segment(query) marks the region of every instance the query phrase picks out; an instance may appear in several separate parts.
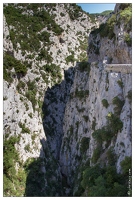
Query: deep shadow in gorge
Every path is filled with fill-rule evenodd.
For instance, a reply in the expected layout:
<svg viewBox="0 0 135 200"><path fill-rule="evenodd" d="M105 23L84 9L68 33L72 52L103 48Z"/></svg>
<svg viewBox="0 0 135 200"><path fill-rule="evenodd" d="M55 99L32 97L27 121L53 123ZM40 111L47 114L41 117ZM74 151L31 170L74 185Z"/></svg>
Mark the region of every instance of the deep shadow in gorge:
<svg viewBox="0 0 135 200"><path fill-rule="evenodd" d="M48 88L45 93L44 100L42 107L43 121L43 125L46 137L46 140L44 139L41 140L42 147L39 158L33 160L25 166L24 166L27 174L25 194L26 197L43 196L66 196L65 187L70 189L70 187L67 183L67 177L61 173L61 170L59 161L59 157L63 134L63 121L66 104L70 95L70 90L73 83L75 71L75 67L72 67L64 71L64 80L59 84L54 85L52 88Z"/></svg>

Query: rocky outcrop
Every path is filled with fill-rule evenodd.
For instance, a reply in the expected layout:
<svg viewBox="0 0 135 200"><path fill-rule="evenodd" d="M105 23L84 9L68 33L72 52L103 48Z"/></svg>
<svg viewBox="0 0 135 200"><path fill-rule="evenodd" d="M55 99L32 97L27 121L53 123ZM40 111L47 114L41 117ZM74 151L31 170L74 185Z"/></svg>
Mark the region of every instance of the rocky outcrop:
<svg viewBox="0 0 135 200"><path fill-rule="evenodd" d="M107 20L105 24L103 22L100 26L99 29L97 29L91 32L89 38L89 42L88 40L89 45L88 50L87 50L89 62L98 61L98 62L102 62L103 61L105 56L109 57L110 63L117 64L131 64L132 62L132 39L131 18L131 8L129 8L129 16L130 16L126 21L122 19L123 14L124 10L123 12L120 8L120 4L116 4L115 11L115 12L111 14L110 18ZM126 12L125 10L125 14L126 16ZM128 37L128 41L127 43L127 39Z"/></svg>

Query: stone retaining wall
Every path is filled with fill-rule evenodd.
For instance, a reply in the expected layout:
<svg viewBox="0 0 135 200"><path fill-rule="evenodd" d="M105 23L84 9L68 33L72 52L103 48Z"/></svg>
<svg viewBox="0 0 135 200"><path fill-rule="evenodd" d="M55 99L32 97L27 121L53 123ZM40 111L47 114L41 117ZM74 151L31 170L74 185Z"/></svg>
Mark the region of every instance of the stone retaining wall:
<svg viewBox="0 0 135 200"><path fill-rule="evenodd" d="M125 73L132 73L132 64L106 64L104 68L106 71L111 71Z"/></svg>

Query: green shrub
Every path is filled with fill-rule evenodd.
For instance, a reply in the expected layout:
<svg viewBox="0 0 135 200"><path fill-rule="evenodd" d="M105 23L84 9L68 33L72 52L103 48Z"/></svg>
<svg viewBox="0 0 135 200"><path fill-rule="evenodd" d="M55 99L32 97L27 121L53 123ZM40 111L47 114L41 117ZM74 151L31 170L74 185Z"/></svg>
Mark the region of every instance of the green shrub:
<svg viewBox="0 0 135 200"><path fill-rule="evenodd" d="M120 115L122 108L125 102L123 99L123 101L118 98L120 97L116 96L117 97L114 97L112 102L114 106L115 105L117 106L114 108L115 112L116 115Z"/></svg>
<svg viewBox="0 0 135 200"><path fill-rule="evenodd" d="M65 16L65 14L61 12L61 14L60 12L61 17Z"/></svg>
<svg viewBox="0 0 135 200"><path fill-rule="evenodd" d="M52 63L53 64L47 64L42 67L45 72L51 75L53 83L54 82L61 82L62 79L61 70L60 66L56 65ZM47 81L47 79L46 75L42 73L42 76L45 81Z"/></svg>
<svg viewBox="0 0 135 200"><path fill-rule="evenodd" d="M100 129L95 130L92 134L93 138L99 143L102 143L103 141L110 142L113 136L114 136L113 131L112 133L109 129L109 127L103 127Z"/></svg>
<svg viewBox="0 0 135 200"><path fill-rule="evenodd" d="M32 143L33 145L36 138L36 134L35 133L31 135Z"/></svg>
<svg viewBox="0 0 135 200"><path fill-rule="evenodd" d="M71 5L70 3L70 10L69 8L68 12L70 19L74 21L75 19L79 19L77 18L82 16L82 9L79 5L78 7L77 5L72 3Z"/></svg>
<svg viewBox="0 0 135 200"><path fill-rule="evenodd" d="M86 51L87 50L88 44L87 39L82 40L78 38L78 39L80 43L80 48L82 51Z"/></svg>
<svg viewBox="0 0 135 200"><path fill-rule="evenodd" d="M30 146L30 144L27 144L24 148L25 151L30 152L31 151Z"/></svg>
<svg viewBox="0 0 135 200"><path fill-rule="evenodd" d="M27 82L28 90L26 93L26 97L30 100L28 101L31 101L33 108L35 111L35 107L37 103L36 96L37 89L35 83L34 79L33 81L28 80L30 81Z"/></svg>
<svg viewBox="0 0 135 200"><path fill-rule="evenodd" d="M94 149L93 154L91 159L93 164L94 163L95 164L99 158L101 154L102 150L102 146L100 145L99 145Z"/></svg>
<svg viewBox="0 0 135 200"><path fill-rule="evenodd" d="M67 64L70 62L74 62L75 61L74 54L70 55L65 58Z"/></svg>
<svg viewBox="0 0 135 200"><path fill-rule="evenodd" d="M106 23L102 23L99 27L99 28L92 31L91 34L94 34L92 35L97 34L99 33L101 37L109 37L107 38L111 39L115 37L114 28L115 23L116 25L116 16L114 13L108 20Z"/></svg>
<svg viewBox="0 0 135 200"><path fill-rule="evenodd" d="M119 7L119 9L123 10L131 5L130 3L121 3Z"/></svg>
<svg viewBox="0 0 135 200"><path fill-rule="evenodd" d="M101 170L99 166L97 165L93 166L95 167L90 167L86 168L83 172L83 177L81 183L81 184L84 189L89 188L93 186L95 182L95 179L99 177L98 176L101 174Z"/></svg>
<svg viewBox="0 0 135 200"><path fill-rule="evenodd" d="M32 92L32 90L28 90L26 93L26 97L27 97L29 101L31 101L34 111L35 109L35 107L37 103L36 97L36 93L34 89Z"/></svg>
<svg viewBox="0 0 135 200"><path fill-rule="evenodd" d="M86 153L86 152L89 147L89 142L90 138L86 137L83 137L81 141L80 152L82 153Z"/></svg>
<svg viewBox="0 0 135 200"><path fill-rule="evenodd" d="M15 147L15 144L19 142L20 138L19 136L12 136L7 139L7 138L4 139L3 146L3 184L3 196L6 197L10 197L23 196L25 191L26 177L24 170L19 166L19 168L17 172L16 169L16 163L20 163L19 155L18 152Z"/></svg>
<svg viewBox="0 0 135 200"><path fill-rule="evenodd" d="M80 62L79 65L79 70L82 72L86 71L89 72L90 70L90 64L87 62Z"/></svg>
<svg viewBox="0 0 135 200"><path fill-rule="evenodd" d="M110 127L110 131L114 134L117 134L119 130L120 131L121 131L123 127L123 122L119 119L120 118L115 115L111 113L110 112L107 116L108 123L108 127Z"/></svg>
<svg viewBox="0 0 135 200"><path fill-rule="evenodd" d="M10 27L10 25L14 26L15 30L19 30L18 31L10 30L9 28L10 33L10 37L12 42L15 49L17 48L17 42L20 43L22 49L25 55L25 50L33 52L38 52L40 47L41 47L40 42L40 40L44 42L50 43L48 33L44 31L40 35L39 33L44 27L48 27L46 28L52 30L56 35L60 35L63 31L63 29L57 24L56 23L53 16L51 16L48 12L43 9L42 10L38 10L39 6L44 6L38 4L34 6L31 4L27 4L26 7L27 11L29 9L33 11L33 15L26 15L22 14L24 10L22 9L24 8L18 8L19 4L16 6L13 4L7 4L9 5L4 7L4 14L6 18L7 23Z"/></svg>
<svg viewBox="0 0 135 200"><path fill-rule="evenodd" d="M34 114L30 113L28 114L31 119L33 115Z"/></svg>
<svg viewBox="0 0 135 200"><path fill-rule="evenodd" d="M19 127L22 128L22 133L26 133L30 134L30 129L26 127L25 128L25 124L22 124L20 121L19 123Z"/></svg>
<svg viewBox="0 0 135 200"><path fill-rule="evenodd" d="M107 154L108 164L113 166L113 164L114 166L117 160L116 155L114 151L113 147L110 147L108 151L107 150Z"/></svg>
<svg viewBox="0 0 135 200"><path fill-rule="evenodd" d="M120 87L123 88L124 86L123 82L120 80L117 81L117 82Z"/></svg>
<svg viewBox="0 0 135 200"><path fill-rule="evenodd" d="M41 32L38 36L38 37L40 40L41 41L49 43L50 39L49 41L50 33L46 31Z"/></svg>
<svg viewBox="0 0 135 200"><path fill-rule="evenodd" d="M92 126L92 130L95 130L96 124L96 119L97 118L93 117Z"/></svg>
<svg viewBox="0 0 135 200"><path fill-rule="evenodd" d="M129 175L129 170L133 169L132 168L132 158L127 156L126 156L124 160L123 161L122 160L120 164L123 172L125 175Z"/></svg>
<svg viewBox="0 0 135 200"><path fill-rule="evenodd" d="M120 11L120 19L118 20L123 20L125 27L126 28L128 32L132 31L132 4L128 4L124 6L126 7L125 8L121 10Z"/></svg>
<svg viewBox="0 0 135 200"><path fill-rule="evenodd" d="M105 108L108 108L109 105L107 100L105 98L104 100L103 98L102 103Z"/></svg>
<svg viewBox="0 0 135 200"><path fill-rule="evenodd" d="M84 115L83 117L86 122L89 120L89 117Z"/></svg>
<svg viewBox="0 0 135 200"><path fill-rule="evenodd" d="M75 97L76 97L80 98L78 99L85 98L89 95L89 90L80 90L80 92L77 88L75 92Z"/></svg>
<svg viewBox="0 0 135 200"><path fill-rule="evenodd" d="M127 33L124 38L124 40L130 48L132 45L132 39L128 33Z"/></svg>
<svg viewBox="0 0 135 200"><path fill-rule="evenodd" d="M20 80L16 88L17 88L18 91L20 91L20 89L24 89L25 87L25 83L24 82Z"/></svg>
<svg viewBox="0 0 135 200"><path fill-rule="evenodd" d="M7 70L11 70L13 67L15 70L16 74L20 76L20 75L25 76L27 72L27 70L26 66L21 63L21 61L17 60L13 57L7 54L5 54L4 57L4 71L5 75L4 73L4 78L9 78L6 76L8 76L10 72Z"/></svg>
<svg viewBox="0 0 135 200"><path fill-rule="evenodd" d="M9 83L12 83L13 81L12 74L9 70L9 73L4 67L3 72L3 79Z"/></svg>

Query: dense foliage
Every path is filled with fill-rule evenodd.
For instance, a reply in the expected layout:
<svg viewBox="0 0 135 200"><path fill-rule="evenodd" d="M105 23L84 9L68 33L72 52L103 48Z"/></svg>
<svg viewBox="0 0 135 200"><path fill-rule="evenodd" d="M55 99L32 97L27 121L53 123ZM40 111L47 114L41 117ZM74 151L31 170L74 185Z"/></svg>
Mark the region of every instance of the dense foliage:
<svg viewBox="0 0 135 200"><path fill-rule="evenodd" d="M27 72L27 69L25 65L21 63L22 62L16 59L12 56L7 53L4 54L3 65L3 77L6 81L11 82L13 81L13 76L16 75L17 75L18 78L22 76L25 76ZM15 73L15 74L12 72L11 71L14 67Z"/></svg>
<svg viewBox="0 0 135 200"><path fill-rule="evenodd" d="M105 108L108 108L109 105L107 100L105 98L104 100L103 98L102 103Z"/></svg>
<svg viewBox="0 0 135 200"><path fill-rule="evenodd" d="M127 191L128 193L127 186L127 177L124 177L123 174L117 174L115 166L108 166L104 168L100 168L100 166L99 165L95 165L97 166L86 168L83 172L83 178L81 183L82 187L86 190L86 196L95 197L106 197L108 196L113 197L128 196Z"/></svg>
<svg viewBox="0 0 135 200"><path fill-rule="evenodd" d="M18 170L16 170L16 164L20 162L18 151L15 149L15 145L18 141L19 143L19 137L15 136L10 136L12 137L8 138L8 134L6 134L6 138L4 139L3 148L3 169L4 173L3 180L4 178L3 183L4 181L3 190L4 196L9 196L7 197L16 196L23 196L24 191L25 187L26 176L24 170L20 166Z"/></svg>
<svg viewBox="0 0 135 200"><path fill-rule="evenodd" d="M90 138L86 137L83 137L81 141L80 151L82 155L83 154L87 151L87 150L89 147L89 142Z"/></svg>
<svg viewBox="0 0 135 200"><path fill-rule="evenodd" d="M25 55L25 51L36 52L34 51L38 52L41 47L40 40L44 42L44 44L49 43L49 33L45 31L41 32L40 32L43 28L47 27L48 30L52 30L56 35L60 35L61 34L63 30L59 25L55 23L54 18L53 16L49 15L49 13L44 9L43 8L43 4L20 4L16 5L21 7L17 7L13 4L9 4L9 5L4 7L4 12L8 25L12 25L13 29L10 29L10 37L12 42L15 49L17 49L17 43L20 43L21 48L24 52ZM17 30L19 31L14 31Z"/></svg>

